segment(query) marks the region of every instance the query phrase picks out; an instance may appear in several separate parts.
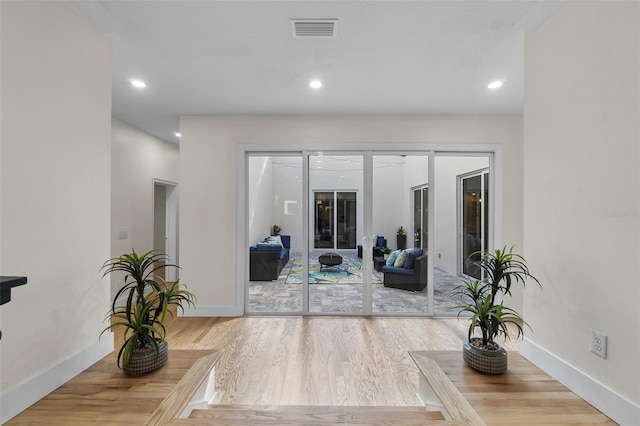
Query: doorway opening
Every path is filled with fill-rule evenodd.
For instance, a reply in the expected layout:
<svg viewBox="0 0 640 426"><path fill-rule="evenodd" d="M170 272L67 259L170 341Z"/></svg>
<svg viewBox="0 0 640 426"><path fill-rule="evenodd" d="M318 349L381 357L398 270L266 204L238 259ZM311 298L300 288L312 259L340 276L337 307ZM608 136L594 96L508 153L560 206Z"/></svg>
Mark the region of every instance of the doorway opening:
<svg viewBox="0 0 640 426"><path fill-rule="evenodd" d="M154 226L153 231L153 249L166 253L174 264L179 264L178 253L178 214L179 210L178 183L153 179L153 197L154 215L153 220ZM157 275L169 282L173 282L178 280L178 268L170 268L156 271Z"/></svg>

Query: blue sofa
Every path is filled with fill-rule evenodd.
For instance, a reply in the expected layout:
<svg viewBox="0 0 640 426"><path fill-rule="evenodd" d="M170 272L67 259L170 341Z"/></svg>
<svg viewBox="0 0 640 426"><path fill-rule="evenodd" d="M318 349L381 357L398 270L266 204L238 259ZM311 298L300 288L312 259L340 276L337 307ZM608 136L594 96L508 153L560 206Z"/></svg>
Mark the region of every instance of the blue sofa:
<svg viewBox="0 0 640 426"><path fill-rule="evenodd" d="M290 243L291 239L290 235L282 235L274 237L267 237L264 241L250 247L250 281L268 281L277 280L280 273L283 268L289 260L290 256Z"/></svg>
<svg viewBox="0 0 640 426"><path fill-rule="evenodd" d="M397 266L389 265L383 266L382 271L384 275L384 286L394 288L412 291L421 291L426 287L427 281L427 265L428 255L420 249L407 250L406 258L402 265Z"/></svg>

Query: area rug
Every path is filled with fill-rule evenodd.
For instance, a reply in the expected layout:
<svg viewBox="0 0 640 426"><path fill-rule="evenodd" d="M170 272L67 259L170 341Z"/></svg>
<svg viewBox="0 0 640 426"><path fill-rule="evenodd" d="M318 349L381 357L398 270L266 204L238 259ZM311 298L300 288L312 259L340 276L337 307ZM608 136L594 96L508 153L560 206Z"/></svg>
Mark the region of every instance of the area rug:
<svg viewBox="0 0 640 426"><path fill-rule="evenodd" d="M321 266L316 259L312 258L309 262L309 284L361 284L363 281L363 274L361 259L343 259L343 264L336 266ZM290 270L285 282L287 284L302 284L302 262L300 258L295 258L292 262ZM377 284L381 284L383 279L374 271L372 283Z"/></svg>

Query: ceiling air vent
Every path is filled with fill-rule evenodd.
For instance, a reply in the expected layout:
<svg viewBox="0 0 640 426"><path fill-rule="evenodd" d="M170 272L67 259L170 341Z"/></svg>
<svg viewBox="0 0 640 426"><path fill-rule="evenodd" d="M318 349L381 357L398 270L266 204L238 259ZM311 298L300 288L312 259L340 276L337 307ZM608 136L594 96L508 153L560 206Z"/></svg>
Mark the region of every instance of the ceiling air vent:
<svg viewBox="0 0 640 426"><path fill-rule="evenodd" d="M293 35L294 38L335 38L337 34L338 19L291 19L291 23Z"/></svg>

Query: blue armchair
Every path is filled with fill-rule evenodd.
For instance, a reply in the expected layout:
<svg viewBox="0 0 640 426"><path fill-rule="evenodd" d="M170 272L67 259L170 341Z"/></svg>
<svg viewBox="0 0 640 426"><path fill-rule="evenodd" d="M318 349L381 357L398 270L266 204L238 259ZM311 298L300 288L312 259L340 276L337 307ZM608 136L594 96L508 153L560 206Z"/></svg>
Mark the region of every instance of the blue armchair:
<svg viewBox="0 0 640 426"><path fill-rule="evenodd" d="M377 236L377 238L373 248L373 258L378 257L383 257L383 254L382 249L386 247L387 247L387 239L382 236ZM363 254L363 250L362 245L358 245L357 248L357 254L359 258L362 258Z"/></svg>

